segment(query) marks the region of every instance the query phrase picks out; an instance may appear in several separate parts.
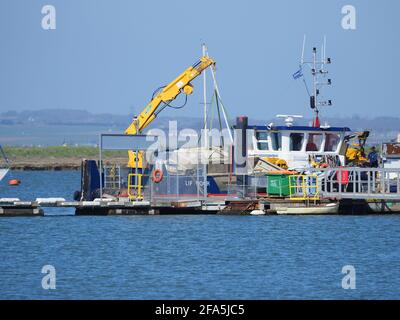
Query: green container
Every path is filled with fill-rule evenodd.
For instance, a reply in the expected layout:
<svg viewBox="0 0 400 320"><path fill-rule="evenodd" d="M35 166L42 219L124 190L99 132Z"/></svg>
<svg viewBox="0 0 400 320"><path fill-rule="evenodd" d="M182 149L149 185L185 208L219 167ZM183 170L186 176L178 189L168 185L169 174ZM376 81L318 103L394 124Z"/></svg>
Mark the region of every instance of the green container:
<svg viewBox="0 0 400 320"><path fill-rule="evenodd" d="M267 174L268 181L267 184L267 191L268 195L281 196L287 196L290 194L289 181L289 176L291 175L285 174Z"/></svg>

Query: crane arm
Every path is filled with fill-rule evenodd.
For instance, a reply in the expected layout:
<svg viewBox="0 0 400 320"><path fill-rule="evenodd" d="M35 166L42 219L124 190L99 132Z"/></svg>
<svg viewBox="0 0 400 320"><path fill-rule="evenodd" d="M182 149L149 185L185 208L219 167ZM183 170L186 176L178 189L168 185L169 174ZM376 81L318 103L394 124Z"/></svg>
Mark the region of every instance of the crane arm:
<svg viewBox="0 0 400 320"><path fill-rule="evenodd" d="M186 94L190 94L193 92L193 88L190 83L194 79L198 76L207 68L211 65L215 65L215 61L207 56L203 56L193 65L188 68L175 79L166 86L153 98L136 119L135 118L125 131L125 134L135 135L139 133L144 129L155 119L156 115L160 112L159 108L162 108L176 98L182 91Z"/></svg>
<svg viewBox="0 0 400 320"><path fill-rule="evenodd" d="M187 69L155 95L149 103L139 115L138 117L134 119L125 131L125 134L130 135L134 135L138 134L150 124L156 117L159 112L160 112L183 91L187 96L193 92L193 86L189 83L203 72L207 68L212 65L215 65L215 61L207 56L202 56L198 61ZM137 157L133 151L128 151L129 158L128 167L135 168L143 168L143 152L139 150Z"/></svg>

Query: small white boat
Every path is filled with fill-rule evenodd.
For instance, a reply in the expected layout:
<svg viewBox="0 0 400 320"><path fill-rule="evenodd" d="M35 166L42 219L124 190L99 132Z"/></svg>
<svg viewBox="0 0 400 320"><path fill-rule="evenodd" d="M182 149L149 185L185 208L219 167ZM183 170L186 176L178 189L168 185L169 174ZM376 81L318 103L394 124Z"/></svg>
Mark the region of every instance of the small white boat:
<svg viewBox="0 0 400 320"><path fill-rule="evenodd" d="M323 205L319 205L304 207L283 207L277 208L277 214L286 215L314 215L333 214L337 214L338 212L339 207L339 203L328 203L330 204Z"/></svg>

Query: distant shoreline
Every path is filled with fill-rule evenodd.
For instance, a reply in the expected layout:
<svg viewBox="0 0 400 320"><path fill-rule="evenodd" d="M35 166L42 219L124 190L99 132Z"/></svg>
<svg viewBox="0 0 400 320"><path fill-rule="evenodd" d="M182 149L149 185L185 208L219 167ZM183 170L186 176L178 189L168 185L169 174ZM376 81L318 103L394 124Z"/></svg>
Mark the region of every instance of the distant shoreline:
<svg viewBox="0 0 400 320"><path fill-rule="evenodd" d="M35 158L29 159L23 158L19 159L14 159L10 165L10 169L16 171L55 171L80 170L81 166L82 160L87 159L91 159L98 160L98 158L70 158L67 157L63 158L56 158L58 159L51 158L47 159ZM121 165L126 165L126 159L116 158L109 158L105 161L107 161Z"/></svg>
<svg viewBox="0 0 400 320"><path fill-rule="evenodd" d="M46 147L17 147L3 146L10 163L10 169L18 171L26 171L30 170L35 171L42 171L49 170L53 171L76 170L80 170L82 159L93 159L98 160L98 148L94 147L76 147L68 146ZM105 152L103 160L123 165L127 163L127 156L126 152L115 151L117 152Z"/></svg>
<svg viewBox="0 0 400 320"><path fill-rule="evenodd" d="M11 170L18 171L47 171L45 170L54 171L77 170L81 169L80 168L82 159L68 158L46 159L34 158L30 159L24 158L17 158L12 160L10 167Z"/></svg>

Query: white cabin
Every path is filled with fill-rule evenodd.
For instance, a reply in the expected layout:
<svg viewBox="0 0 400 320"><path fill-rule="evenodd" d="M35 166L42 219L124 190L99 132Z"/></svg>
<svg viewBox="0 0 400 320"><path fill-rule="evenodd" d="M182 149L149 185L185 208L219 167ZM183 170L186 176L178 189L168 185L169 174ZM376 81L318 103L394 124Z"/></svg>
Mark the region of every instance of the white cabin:
<svg viewBox="0 0 400 320"><path fill-rule="evenodd" d="M345 155L341 152L346 134L350 129L346 127L323 127L301 126L252 126L248 125L248 139L249 143L248 148L248 157L273 158L279 158L286 161L290 169L302 169L310 167L310 163L313 161L337 166L344 165L345 161Z"/></svg>

